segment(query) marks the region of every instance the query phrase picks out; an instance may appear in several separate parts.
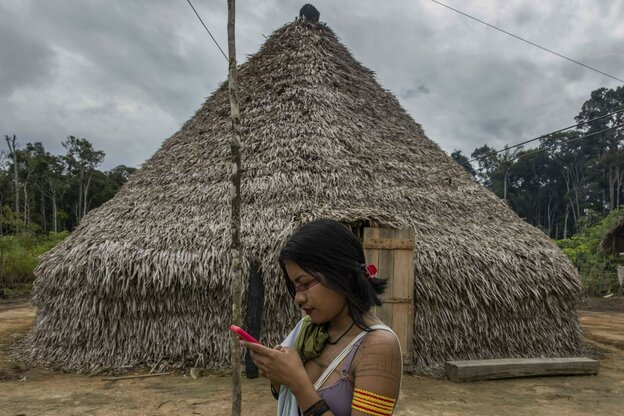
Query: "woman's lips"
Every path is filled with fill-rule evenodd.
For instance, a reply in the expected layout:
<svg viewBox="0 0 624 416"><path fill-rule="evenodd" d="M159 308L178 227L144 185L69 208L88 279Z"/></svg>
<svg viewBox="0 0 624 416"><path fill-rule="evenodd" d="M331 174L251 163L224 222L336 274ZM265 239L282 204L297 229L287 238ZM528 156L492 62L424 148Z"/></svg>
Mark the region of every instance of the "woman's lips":
<svg viewBox="0 0 624 416"><path fill-rule="evenodd" d="M303 308L303 311L308 315L310 315L313 310L313 309L314 308L310 309Z"/></svg>

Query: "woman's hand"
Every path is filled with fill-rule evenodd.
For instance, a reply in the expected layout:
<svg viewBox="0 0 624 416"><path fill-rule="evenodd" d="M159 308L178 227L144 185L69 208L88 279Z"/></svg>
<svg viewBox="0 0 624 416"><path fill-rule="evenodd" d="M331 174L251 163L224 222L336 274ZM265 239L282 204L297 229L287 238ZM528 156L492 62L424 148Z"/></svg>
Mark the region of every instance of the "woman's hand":
<svg viewBox="0 0 624 416"><path fill-rule="evenodd" d="M294 386L300 387L303 383L311 383L297 351L291 348L279 346L274 349L269 348L259 344L251 343L244 341L240 341L242 345L250 351L252 359L260 371L262 375L270 380L272 384L280 384L284 385L292 391Z"/></svg>
<svg viewBox="0 0 624 416"><path fill-rule="evenodd" d="M274 385L279 385L280 383L275 382L268 377L260 368L259 371L260 376L267 378L269 378L269 381ZM281 352L284 347L281 345L279 344L275 346L274 345L273 349ZM251 355L251 352L250 353Z"/></svg>

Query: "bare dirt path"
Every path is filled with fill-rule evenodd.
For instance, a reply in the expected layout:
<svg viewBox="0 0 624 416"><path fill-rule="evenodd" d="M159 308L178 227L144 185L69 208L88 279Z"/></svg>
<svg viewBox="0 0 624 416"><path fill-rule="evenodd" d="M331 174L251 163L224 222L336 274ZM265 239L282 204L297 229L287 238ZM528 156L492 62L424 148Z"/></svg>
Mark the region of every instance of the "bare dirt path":
<svg viewBox="0 0 624 416"><path fill-rule="evenodd" d="M53 415L226 415L230 413L231 377L208 376L195 380L181 373L160 377L130 380L106 381L101 376L89 377L81 375L52 373L39 369L25 369L8 358L8 347L32 325L35 309L29 303L0 306L0 415ZM596 376L574 377L553 377L518 379L459 384L444 380L406 376L403 384L401 400L395 415L438 415L443 416L466 415L498 415L593 416L621 414L624 402L624 312L581 312L581 322L588 340L602 351L600 374ZM243 415L275 415L276 405L269 392L266 381L261 379L251 380L244 379L243 392Z"/></svg>

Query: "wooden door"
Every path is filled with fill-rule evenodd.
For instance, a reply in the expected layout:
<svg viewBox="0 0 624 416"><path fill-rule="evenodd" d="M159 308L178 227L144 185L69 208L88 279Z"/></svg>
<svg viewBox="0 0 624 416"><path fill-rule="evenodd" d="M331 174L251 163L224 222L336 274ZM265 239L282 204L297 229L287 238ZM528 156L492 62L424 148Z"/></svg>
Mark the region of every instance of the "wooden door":
<svg viewBox="0 0 624 416"><path fill-rule="evenodd" d="M379 277L388 279L388 286L382 297L384 304L380 307L374 308L377 315L385 324L391 327L398 336L403 354L404 370L409 370L412 365L414 310L413 300L414 284L414 234L413 230L400 229L364 228L363 236L363 245L367 262L377 265Z"/></svg>

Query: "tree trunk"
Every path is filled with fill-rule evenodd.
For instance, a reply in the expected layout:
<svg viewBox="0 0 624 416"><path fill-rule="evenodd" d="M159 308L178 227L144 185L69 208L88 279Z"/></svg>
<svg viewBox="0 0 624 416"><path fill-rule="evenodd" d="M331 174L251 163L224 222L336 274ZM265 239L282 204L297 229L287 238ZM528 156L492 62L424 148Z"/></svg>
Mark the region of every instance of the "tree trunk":
<svg viewBox="0 0 624 416"><path fill-rule="evenodd" d="M504 187L503 194L504 198L503 198L506 203L507 201L507 179L508 177L507 172L505 168L504 181Z"/></svg>
<svg viewBox="0 0 624 416"><path fill-rule="evenodd" d="M240 205L241 201L240 190L241 157L240 152L240 134L241 134L239 105L237 91L237 72L235 38L235 0L228 0L228 48L229 62L228 81L232 124L231 157L232 170L231 177L231 251L232 303L232 321L235 325L242 326L242 270L240 236ZM232 415L237 416L241 414L242 397L241 392L241 352L237 337L233 335L231 339L233 393L232 394Z"/></svg>
<svg viewBox="0 0 624 416"><path fill-rule="evenodd" d="M28 197L27 186L25 183L23 187L24 195L23 211L24 215L23 218L23 222L25 226L28 225L29 221L29 209L30 209Z"/></svg>
<svg viewBox="0 0 624 416"><path fill-rule="evenodd" d="M57 193L53 192L52 197L52 201L53 221L53 229L56 234L58 232L57 213L57 205L56 194Z"/></svg>
<svg viewBox="0 0 624 416"><path fill-rule="evenodd" d="M614 170L612 165L610 165L609 168L608 173L609 195L609 211L613 210L615 206L615 189L616 179L614 175Z"/></svg>
<svg viewBox="0 0 624 416"><path fill-rule="evenodd" d="M547 216L546 220L547 222L547 226L548 234L552 239L552 232L551 234L552 228L551 230L552 225L551 216L551 204L552 198L549 198L547 208L547 213L546 211Z"/></svg>
<svg viewBox="0 0 624 416"><path fill-rule="evenodd" d="M568 220L569 210L568 204L566 204L566 209L564 219L564 226L563 235L563 239L566 239L567 237L567 224Z"/></svg>
<svg viewBox="0 0 624 416"><path fill-rule="evenodd" d="M79 181L78 185L79 191L77 206L77 219L76 217L77 222L76 225L79 225L81 221L82 217L82 204L83 196L82 198L83 186L83 179L84 173L82 169L81 168L79 175Z"/></svg>
<svg viewBox="0 0 624 416"><path fill-rule="evenodd" d="M16 137L14 134L11 139L8 135L4 135L10 152L13 154L14 174L14 183L15 205L15 210L16 218L19 218L19 210L20 206L19 201L20 190L18 176L18 163L16 149Z"/></svg>
<svg viewBox="0 0 624 416"><path fill-rule="evenodd" d="M617 180L616 187L616 204L615 209L619 208L620 204L620 198L621 184L622 178L620 174L620 168L618 164L616 167L616 176Z"/></svg>
<svg viewBox="0 0 624 416"><path fill-rule="evenodd" d="M41 223L43 231L47 233L46 209L45 202L45 196L43 192L40 192L41 202L40 201L41 209Z"/></svg>
<svg viewBox="0 0 624 416"><path fill-rule="evenodd" d="M90 204L86 201L88 201L88 193L92 176L91 172L88 177L87 181L84 187L83 198L83 208L82 217L84 217L88 211L88 206Z"/></svg>

